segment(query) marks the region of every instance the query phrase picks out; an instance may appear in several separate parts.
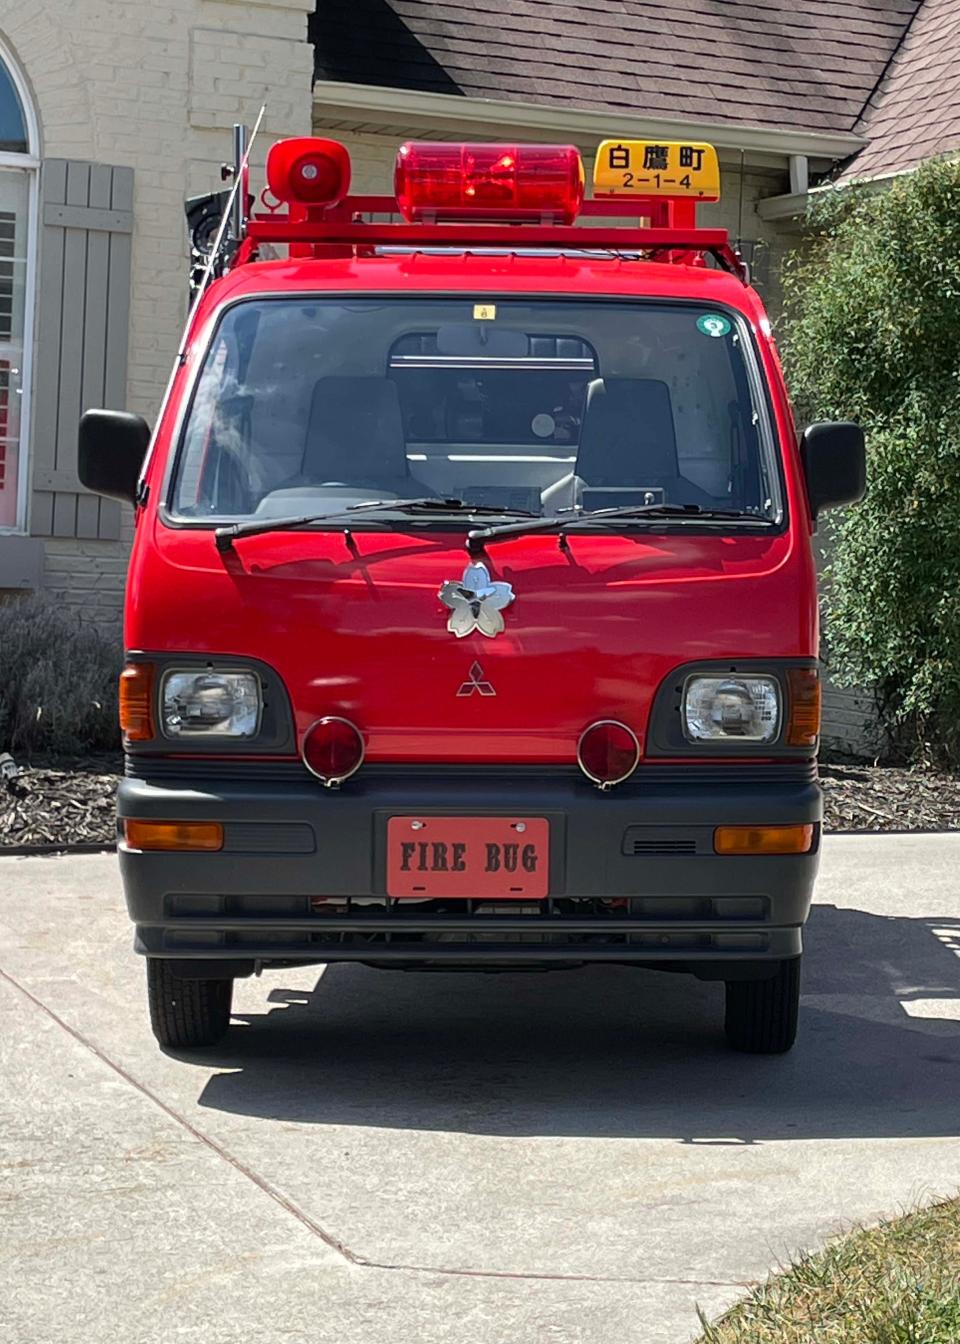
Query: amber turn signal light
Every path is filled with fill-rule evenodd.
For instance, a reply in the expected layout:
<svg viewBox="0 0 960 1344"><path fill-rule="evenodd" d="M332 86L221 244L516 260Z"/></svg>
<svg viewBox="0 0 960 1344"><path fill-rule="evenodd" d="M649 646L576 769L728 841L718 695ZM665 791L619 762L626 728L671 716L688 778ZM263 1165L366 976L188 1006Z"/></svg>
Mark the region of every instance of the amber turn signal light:
<svg viewBox="0 0 960 1344"><path fill-rule="evenodd" d="M120 725L125 741L130 742L148 741L154 737L152 704L153 668L149 662L125 665L119 680L119 715Z"/></svg>
<svg viewBox="0 0 960 1344"><path fill-rule="evenodd" d="M714 835L714 848L719 855L783 855L808 853L813 849L815 829L813 824L780 826L725 826L716 828Z"/></svg>
<svg viewBox="0 0 960 1344"><path fill-rule="evenodd" d="M126 819L124 823L124 835L127 846L132 849L155 851L217 851L223 848L223 827L220 823L204 822L175 822Z"/></svg>
<svg viewBox="0 0 960 1344"><path fill-rule="evenodd" d="M790 703L789 716L785 738L787 746L815 748L820 733L821 717L821 685L817 668L790 668L787 673Z"/></svg>

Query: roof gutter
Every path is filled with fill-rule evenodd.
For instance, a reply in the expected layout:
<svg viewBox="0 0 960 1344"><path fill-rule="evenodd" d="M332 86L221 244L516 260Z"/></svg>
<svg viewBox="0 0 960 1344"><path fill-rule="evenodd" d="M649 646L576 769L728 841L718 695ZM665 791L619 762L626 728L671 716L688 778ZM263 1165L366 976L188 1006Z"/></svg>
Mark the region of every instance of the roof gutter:
<svg viewBox="0 0 960 1344"><path fill-rule="evenodd" d="M810 191L768 197L757 201L755 207L760 218L767 222L781 222L787 220L802 219L806 213L810 196Z"/></svg>
<svg viewBox="0 0 960 1344"><path fill-rule="evenodd" d="M723 150L769 156L781 162L797 155L830 162L849 157L866 143L865 137L849 132L825 132L740 125L683 118L664 118L614 110L600 112L557 105L476 98L318 79L313 92L314 111L322 120L352 116L371 124L419 126L446 131L490 126L501 135L508 128L519 133L543 132L576 140L597 142L614 134L635 138L706 141Z"/></svg>
<svg viewBox="0 0 960 1344"><path fill-rule="evenodd" d="M947 161L960 158L960 145L919 159L907 165L864 176L858 176L856 172L856 161L846 169L842 175L829 185L840 188L849 186L884 188L895 178L906 176L914 172L924 164L935 159Z"/></svg>
<svg viewBox="0 0 960 1344"><path fill-rule="evenodd" d="M855 162L836 180L823 183L806 191L764 198L756 202L756 209L759 216L767 222L779 222L804 219L810 204L816 197L832 191L837 192L850 188L856 188L863 192L878 192L885 189L896 179L914 173L926 160L920 160L911 165L861 177L855 175ZM960 157L960 149L940 156L944 158Z"/></svg>

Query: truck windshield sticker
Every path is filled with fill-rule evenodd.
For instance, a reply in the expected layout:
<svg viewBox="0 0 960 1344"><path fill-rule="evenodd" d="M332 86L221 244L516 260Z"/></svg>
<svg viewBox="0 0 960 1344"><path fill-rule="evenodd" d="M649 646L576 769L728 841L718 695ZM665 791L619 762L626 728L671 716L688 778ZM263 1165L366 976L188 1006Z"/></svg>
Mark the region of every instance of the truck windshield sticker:
<svg viewBox="0 0 960 1344"><path fill-rule="evenodd" d="M723 314L710 313L699 316L696 324L699 331L705 335L715 338L727 335L731 329L731 323Z"/></svg>

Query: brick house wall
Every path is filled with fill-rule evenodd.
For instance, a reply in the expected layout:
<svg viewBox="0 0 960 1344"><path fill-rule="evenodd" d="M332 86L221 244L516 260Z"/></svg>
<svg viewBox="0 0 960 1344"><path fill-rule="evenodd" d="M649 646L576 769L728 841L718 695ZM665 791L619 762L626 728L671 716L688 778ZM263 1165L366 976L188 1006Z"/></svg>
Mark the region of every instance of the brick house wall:
<svg viewBox="0 0 960 1344"><path fill-rule="evenodd" d="M282 135L309 133L313 56L306 27L313 0L169 0L161 6L132 0L6 0L0 12L0 35L26 78L40 127L42 157L126 166L133 169L133 225L126 406L154 421L186 316L187 244L182 204L186 195L220 189L219 164L231 158L234 121L254 122L262 102L268 107L253 164L261 164L268 145ZM48 536L44 542L43 587L66 605L105 627L119 624L131 526L128 510L117 541ZM34 403L48 392L34 380Z"/></svg>
<svg viewBox="0 0 960 1344"><path fill-rule="evenodd" d="M829 663L829 635L825 628L823 643L824 664L823 675L823 725L821 738L822 754L828 758L870 760L884 755L884 739L879 724L875 696L867 687L840 687L831 679ZM814 552L821 576L829 563L831 548L831 524L829 514L814 540Z"/></svg>

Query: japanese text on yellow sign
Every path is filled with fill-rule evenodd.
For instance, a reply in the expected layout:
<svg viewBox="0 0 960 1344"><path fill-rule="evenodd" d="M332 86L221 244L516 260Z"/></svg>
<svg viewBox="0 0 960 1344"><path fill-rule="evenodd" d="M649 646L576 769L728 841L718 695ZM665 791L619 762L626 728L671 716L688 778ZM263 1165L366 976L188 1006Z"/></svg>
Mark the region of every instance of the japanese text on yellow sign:
<svg viewBox="0 0 960 1344"><path fill-rule="evenodd" d="M649 196L681 197L710 201L720 200L719 166L715 148L709 144L697 143L605 140L598 148L594 168L594 190L598 193Z"/></svg>

